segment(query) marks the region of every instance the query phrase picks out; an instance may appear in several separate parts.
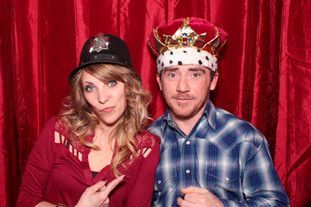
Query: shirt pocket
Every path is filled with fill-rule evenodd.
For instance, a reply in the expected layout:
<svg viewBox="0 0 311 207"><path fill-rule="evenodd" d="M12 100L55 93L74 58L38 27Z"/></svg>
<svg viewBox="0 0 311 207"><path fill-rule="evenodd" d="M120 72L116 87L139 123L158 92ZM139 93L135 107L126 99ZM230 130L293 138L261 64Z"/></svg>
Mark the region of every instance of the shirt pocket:
<svg viewBox="0 0 311 207"><path fill-rule="evenodd" d="M227 195L234 194L239 191L240 187L240 167L238 162L234 162L212 161L206 161L205 164L205 169L206 181L211 191L219 195Z"/></svg>

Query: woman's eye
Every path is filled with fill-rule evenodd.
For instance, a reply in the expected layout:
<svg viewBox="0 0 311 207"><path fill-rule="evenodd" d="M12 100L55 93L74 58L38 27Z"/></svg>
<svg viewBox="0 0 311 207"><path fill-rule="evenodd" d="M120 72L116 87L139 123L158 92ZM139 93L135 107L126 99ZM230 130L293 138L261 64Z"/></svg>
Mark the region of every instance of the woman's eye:
<svg viewBox="0 0 311 207"><path fill-rule="evenodd" d="M109 81L108 81L107 85L110 87L112 87L116 85L117 83L117 81L115 80L111 80Z"/></svg>
<svg viewBox="0 0 311 207"><path fill-rule="evenodd" d="M94 87L95 86L90 85L86 85L84 88L84 89L86 92L90 92L93 91Z"/></svg>

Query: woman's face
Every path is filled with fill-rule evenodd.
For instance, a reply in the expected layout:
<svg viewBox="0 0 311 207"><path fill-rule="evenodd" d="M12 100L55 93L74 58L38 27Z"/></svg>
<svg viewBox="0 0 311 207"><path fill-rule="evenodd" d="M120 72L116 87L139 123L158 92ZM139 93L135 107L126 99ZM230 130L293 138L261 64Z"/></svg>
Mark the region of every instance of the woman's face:
<svg viewBox="0 0 311 207"><path fill-rule="evenodd" d="M126 105L125 90L125 84L116 80L108 80L107 82L103 82L98 79L84 70L82 73L82 79L83 93L86 100L91 107L93 113L99 118L100 124L106 126L110 127L114 127L117 122L119 121L125 110Z"/></svg>

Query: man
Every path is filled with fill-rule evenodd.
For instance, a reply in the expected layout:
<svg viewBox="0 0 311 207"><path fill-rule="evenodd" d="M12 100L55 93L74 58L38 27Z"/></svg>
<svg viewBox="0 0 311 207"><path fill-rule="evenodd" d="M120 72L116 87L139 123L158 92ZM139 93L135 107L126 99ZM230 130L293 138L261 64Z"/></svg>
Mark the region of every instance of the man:
<svg viewBox="0 0 311 207"><path fill-rule="evenodd" d="M153 133L161 137L161 158L156 174L156 181L154 199L154 206L168 207L172 206L191 207L254 206L289 206L288 198L281 184L273 165L268 149L266 140L260 132L249 123L238 118L226 111L215 107L209 99L209 93L216 87L218 78L217 65L218 54L225 43L227 34L221 29L202 19L196 18L174 20L170 25L157 27L153 33L154 39L149 42L152 49L157 55L157 81L168 107L166 113L152 124L148 129Z"/></svg>

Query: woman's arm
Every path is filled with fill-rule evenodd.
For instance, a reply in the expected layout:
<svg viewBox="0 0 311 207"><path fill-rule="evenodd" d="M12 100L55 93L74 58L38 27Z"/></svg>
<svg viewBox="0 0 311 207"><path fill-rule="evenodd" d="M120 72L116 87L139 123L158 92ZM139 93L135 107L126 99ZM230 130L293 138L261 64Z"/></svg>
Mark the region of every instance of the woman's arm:
<svg viewBox="0 0 311 207"><path fill-rule="evenodd" d="M29 156L27 164L24 173L19 193L17 202L17 206L35 206L43 201L43 196L46 186L48 182L54 158L54 134L56 118L52 118L46 123L44 128L42 132L36 142Z"/></svg>
<svg viewBox="0 0 311 207"><path fill-rule="evenodd" d="M152 139L158 140L154 142L154 145L149 148L145 149L142 154L143 158L136 180L135 186L133 187L126 204L127 207L137 206L142 207L150 207L153 196L155 178L155 174L156 168L158 164L160 153L160 143L159 138L154 136L155 135L150 135Z"/></svg>
<svg viewBox="0 0 311 207"><path fill-rule="evenodd" d="M47 202L43 201L39 203L34 207L56 207L57 205Z"/></svg>

